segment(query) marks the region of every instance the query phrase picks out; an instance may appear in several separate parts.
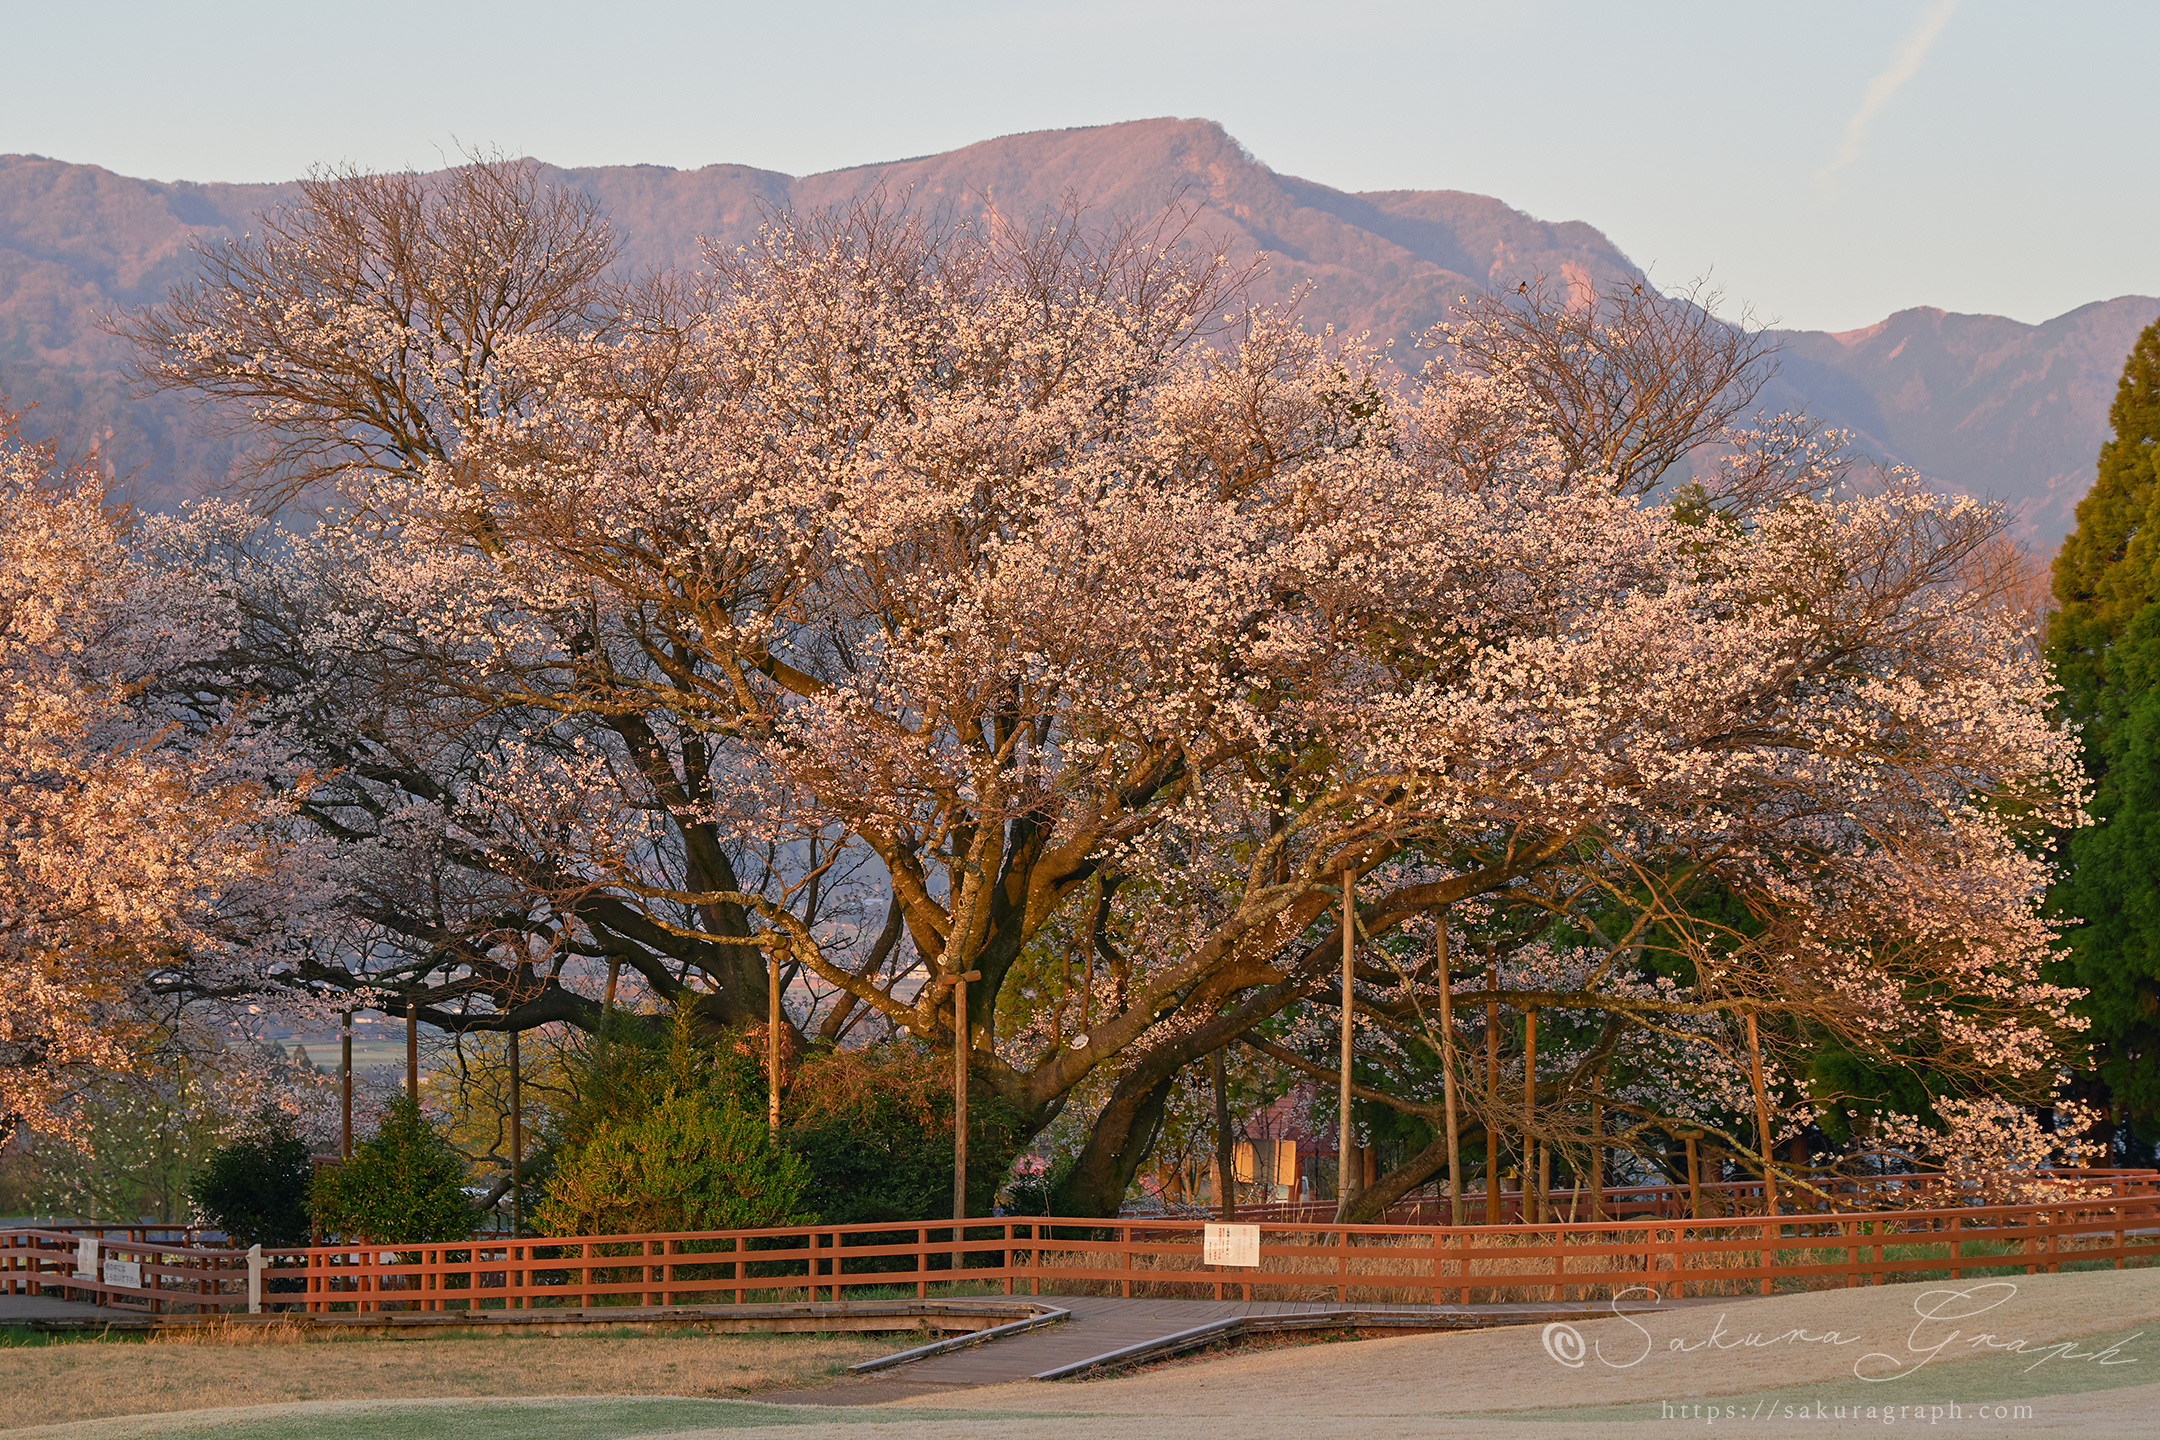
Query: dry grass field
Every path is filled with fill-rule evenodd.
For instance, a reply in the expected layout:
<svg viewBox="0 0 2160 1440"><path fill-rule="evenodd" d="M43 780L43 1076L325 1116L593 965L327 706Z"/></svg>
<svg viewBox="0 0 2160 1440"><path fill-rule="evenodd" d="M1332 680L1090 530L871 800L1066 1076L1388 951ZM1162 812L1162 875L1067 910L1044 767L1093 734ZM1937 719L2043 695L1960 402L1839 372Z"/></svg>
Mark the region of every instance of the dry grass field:
<svg viewBox="0 0 2160 1440"><path fill-rule="evenodd" d="M1258 1350L1087 1383L991 1385L850 1407L788 1407L741 1400L565 1397L569 1385L627 1387L714 1364L720 1354L778 1375L754 1350L777 1345L780 1366L829 1352L829 1341L541 1339L259 1345L51 1346L117 1364L97 1373L0 1373L14 1426L59 1417L45 1399L70 1380L93 1383L120 1376L129 1359L230 1362L301 1375L321 1361L361 1357L351 1372L383 1399L264 1405L262 1390L223 1397L231 1407L88 1421L34 1430L25 1440L488 1440L717 1440L744 1430L784 1430L789 1440L856 1440L868 1433L927 1440L1366 1440L1664 1440L1678 1434L1741 1434L1775 1440L1912 1431L1977 1440L2147 1440L2160 1407L2160 1269L2035 1276L1949 1288L1920 1284L1709 1301L1647 1316ZM395 1400L386 1387L394 1379L410 1393L484 1395L520 1373L532 1377L532 1399ZM384 1368L405 1355L436 1359L426 1379ZM1920 1322L1962 1295L1955 1319Z"/></svg>
<svg viewBox="0 0 2160 1440"><path fill-rule="evenodd" d="M308 1335L295 1327L167 1332L150 1339L57 1338L26 1331L0 1332L0 1396L16 1397L0 1409L0 1431L100 1417L293 1402L550 1395L658 1395L733 1398L824 1383L854 1361L889 1352L903 1342L890 1337L846 1335L591 1334L400 1338Z"/></svg>
<svg viewBox="0 0 2160 1440"><path fill-rule="evenodd" d="M0 1345L0 1432L34 1431L53 1440L314 1440L612 1440L783 1428L796 1440L876 1430L922 1440L1105 1440L1173 1434L1180 1440L1483 1440L1618 1440L1733 1429L1779 1439L1913 1427L1971 1437L2145 1440L2160 1401L2160 1269L2141 1268L1706 1299L1651 1315L1331 1344L1266 1345L1086 1383L989 1385L844 1408L758 1404L757 1396L829 1382L849 1360L893 1348L893 1337L578 1334L394 1339L310 1337L303 1327L207 1328L148 1341L78 1340Z"/></svg>

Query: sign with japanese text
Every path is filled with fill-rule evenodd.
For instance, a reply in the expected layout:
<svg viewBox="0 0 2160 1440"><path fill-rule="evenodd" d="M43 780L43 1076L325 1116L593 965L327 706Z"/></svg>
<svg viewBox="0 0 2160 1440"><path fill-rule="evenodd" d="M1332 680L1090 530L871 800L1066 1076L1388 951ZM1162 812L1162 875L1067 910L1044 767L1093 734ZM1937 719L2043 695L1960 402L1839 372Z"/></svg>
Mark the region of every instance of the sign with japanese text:
<svg viewBox="0 0 2160 1440"><path fill-rule="evenodd" d="M1259 1264L1260 1227L1253 1225L1207 1223L1204 1232L1204 1261L1209 1264L1238 1267L1257 1268Z"/></svg>

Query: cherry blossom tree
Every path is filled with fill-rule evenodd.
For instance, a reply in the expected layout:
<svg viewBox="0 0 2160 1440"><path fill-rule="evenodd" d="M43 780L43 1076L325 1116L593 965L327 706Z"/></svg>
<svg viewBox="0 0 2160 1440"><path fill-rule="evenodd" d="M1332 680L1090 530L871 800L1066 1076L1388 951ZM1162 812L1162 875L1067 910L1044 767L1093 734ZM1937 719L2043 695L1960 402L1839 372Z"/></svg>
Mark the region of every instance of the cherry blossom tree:
<svg viewBox="0 0 2160 1440"><path fill-rule="evenodd" d="M494 695L562 717L662 710L673 733L725 742L734 759L672 804L784 843L846 835L878 856L923 971L899 979L837 965L790 913L744 893L635 882L652 905L747 904L763 943L896 1028L934 1045L965 1043L981 1079L1025 1112L1044 1115L1097 1066L1119 1073L1067 1192L1078 1209L1122 1196L1177 1070L1314 986L1343 870L1378 875L1374 929L1487 895L1587 920L1585 898L1633 914L1569 988L1510 987L1506 1003L1555 1005L1595 989L1601 1011L1674 1018L1774 1009L1855 1036L1925 1030L1935 1054L2009 1072L2048 1052L2063 997L2036 978L2047 933L2030 908L2040 880L2005 813L2059 817L2076 784L2029 647L1952 584L1958 560L1995 528L1985 511L1916 491L1787 500L1739 520L1711 505L1647 504L1556 442L1541 398L1506 375L1437 371L1405 396L1361 353L1256 314L1234 349L1190 345L1214 273L1141 243L1089 250L1076 235L933 235L858 225L772 232L759 254L722 261L714 299L685 342L524 346L536 409L468 436L465 464L368 497L401 525L386 571L406 595L485 652ZM1082 1034L1000 1036L998 996L1024 953L1062 916L1131 951L1121 996ZM1712 878L1743 898L1746 926L1682 923L1681 876ZM1686 993L1640 993L1647 927L1692 962ZM584 845L586 872L625 877L622 837ZM950 989L972 974L966 1036L950 1030Z"/></svg>
<svg viewBox="0 0 2160 1440"><path fill-rule="evenodd" d="M1990 511L1901 484L1849 491L1804 422L1732 433L1747 358L1701 324L1606 337L1605 354L1708 353L1697 383L1565 385L1570 345L1503 343L1406 378L1357 345L1242 306L1233 276L1171 218L1099 232L1070 217L945 229L873 205L835 216L782 219L633 325L534 327L487 350L497 404L453 407L434 450L345 472L343 517L272 545L204 519L193 563L243 616L220 682L285 696L275 719L322 781L302 809L339 846L351 934L304 968L315 992L370 993L455 1029L599 1023L593 967L614 966L718 1025L785 1024L795 1042L879 1031L966 1055L971 1075L1039 1127L1081 1092L1102 1097L1058 1200L1072 1214L1114 1210L1151 1144L1179 1071L1224 1045L1319 1012L1336 959L1344 873L1365 877L1357 923L1375 946L1460 914L1496 953L1456 1002L1587 1016L1531 1131L1590 1096L1616 1046L1717 1100L1787 1084L1780 1056L1826 1036L1975 1084L2025 1082L2048 1066L2067 996L2040 982L2039 868L2020 846L2035 828L2075 819L2078 779L2029 636L1958 577L2000 526ZM1429 961L1366 964L1373 1013L1403 1025L1448 982ZM1686 487L1660 482L1679 454L1715 436L1734 460ZM1645 1125L1674 1114L1666 1092L1594 1093ZM1743 1016L1768 1038L1764 1083L1732 1043ZM1646 446L1599 441L1598 415L1624 415ZM213 315L184 349L237 355ZM767 1017L770 966L789 977L790 1013ZM1428 1155L1388 1179L1398 1192L1433 1173ZM266 424L316 426L271 398Z"/></svg>
<svg viewBox="0 0 2160 1440"><path fill-rule="evenodd" d="M0 758L0 1113L53 1135L70 1133L69 1095L93 1075L144 1071L174 1022L157 998L161 984L185 973L200 985L253 987L283 865L278 806L249 772L251 747L224 725L193 732L169 722L149 699L164 675L217 652L225 640L225 616L178 577L147 565L129 549L128 516L108 503L104 479L93 464L61 465L52 447L27 444L0 412Z"/></svg>

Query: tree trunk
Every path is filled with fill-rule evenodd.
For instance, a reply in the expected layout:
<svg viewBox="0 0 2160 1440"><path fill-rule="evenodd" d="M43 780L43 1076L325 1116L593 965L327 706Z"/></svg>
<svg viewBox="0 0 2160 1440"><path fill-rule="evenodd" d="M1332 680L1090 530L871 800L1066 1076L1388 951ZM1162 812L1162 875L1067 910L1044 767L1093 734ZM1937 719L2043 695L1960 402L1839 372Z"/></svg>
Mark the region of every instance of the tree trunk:
<svg viewBox="0 0 2160 1440"><path fill-rule="evenodd" d="M1446 1165L1449 1151L1448 1138L1443 1131L1403 1164L1367 1185L1342 1212L1342 1218L1348 1223L1366 1223L1383 1214L1393 1204L1409 1192L1428 1181Z"/></svg>
<svg viewBox="0 0 2160 1440"><path fill-rule="evenodd" d="M1114 1217L1134 1178L1159 1135L1174 1075L1144 1088L1127 1089L1122 1083L1097 1119L1081 1153L1052 1196L1052 1208L1058 1215Z"/></svg>

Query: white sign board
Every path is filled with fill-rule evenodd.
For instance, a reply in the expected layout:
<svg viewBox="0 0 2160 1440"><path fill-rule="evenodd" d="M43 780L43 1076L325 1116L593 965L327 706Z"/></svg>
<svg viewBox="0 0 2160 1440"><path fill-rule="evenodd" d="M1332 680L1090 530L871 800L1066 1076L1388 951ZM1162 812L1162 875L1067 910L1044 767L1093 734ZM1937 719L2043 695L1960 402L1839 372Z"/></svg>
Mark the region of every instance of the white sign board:
<svg viewBox="0 0 2160 1440"><path fill-rule="evenodd" d="M106 1285L124 1288L141 1289L141 1262L115 1259L106 1259L103 1264L103 1278Z"/></svg>
<svg viewBox="0 0 2160 1440"><path fill-rule="evenodd" d="M99 1240L94 1236L83 1236L78 1239L75 1278L82 1279L95 1279L97 1275Z"/></svg>
<svg viewBox="0 0 2160 1440"><path fill-rule="evenodd" d="M1204 1262L1212 1265L1257 1268L1259 1264L1260 1227L1253 1225L1206 1223L1204 1230Z"/></svg>

